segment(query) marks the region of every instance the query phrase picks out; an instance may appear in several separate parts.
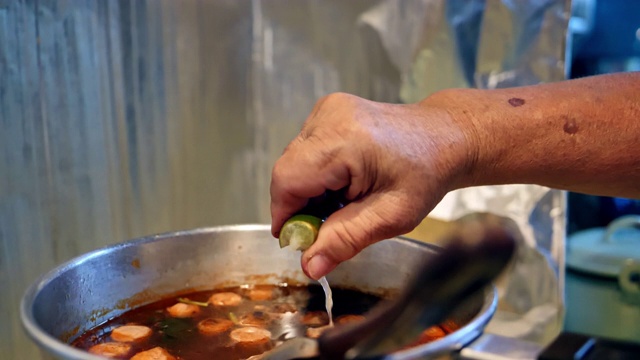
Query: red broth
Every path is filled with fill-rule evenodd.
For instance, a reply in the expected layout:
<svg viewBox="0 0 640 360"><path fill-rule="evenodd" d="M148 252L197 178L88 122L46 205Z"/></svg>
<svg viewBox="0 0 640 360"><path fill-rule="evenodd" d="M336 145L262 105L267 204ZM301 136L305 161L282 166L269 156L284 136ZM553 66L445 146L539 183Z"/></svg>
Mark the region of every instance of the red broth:
<svg viewBox="0 0 640 360"><path fill-rule="evenodd" d="M260 354L283 342L287 333L297 336L307 336L307 329L328 325L324 295L321 286L289 286L283 284L233 287L193 293L161 300L129 311L86 332L72 342L72 346L112 358L142 360L148 359L185 360L241 360ZM357 291L337 288L333 290L334 316L337 326L347 321L356 321L366 312L382 299L378 297ZM435 340L456 329L456 325L450 322L441 326L428 329L413 346ZM143 352L152 350L158 358ZM172 307L177 304L185 304L179 298L191 304ZM190 302L203 303L195 306Z"/></svg>

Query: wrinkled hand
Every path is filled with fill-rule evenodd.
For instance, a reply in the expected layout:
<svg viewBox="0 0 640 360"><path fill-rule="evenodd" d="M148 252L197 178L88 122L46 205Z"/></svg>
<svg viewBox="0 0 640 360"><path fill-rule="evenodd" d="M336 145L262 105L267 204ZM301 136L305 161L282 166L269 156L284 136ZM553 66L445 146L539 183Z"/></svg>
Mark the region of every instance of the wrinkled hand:
<svg viewBox="0 0 640 360"><path fill-rule="evenodd" d="M302 268L309 277L316 279L328 273L340 263L352 257L372 243L411 231L426 216L448 191L461 186L460 180L472 156L469 131L441 106L443 102L427 98L423 103L406 105L377 103L346 94L333 94L319 100L298 136L289 144L273 168L271 190L272 234L277 237L283 223L297 211L304 207L309 199L323 194L327 190L345 189L348 204L331 215L322 226L317 241L302 255Z"/></svg>

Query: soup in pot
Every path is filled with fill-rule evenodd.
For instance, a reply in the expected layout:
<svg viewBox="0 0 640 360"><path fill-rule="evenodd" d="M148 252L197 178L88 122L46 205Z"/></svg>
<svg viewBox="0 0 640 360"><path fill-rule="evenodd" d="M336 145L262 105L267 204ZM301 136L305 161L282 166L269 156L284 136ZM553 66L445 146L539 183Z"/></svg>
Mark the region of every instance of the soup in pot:
<svg viewBox="0 0 640 360"><path fill-rule="evenodd" d="M317 285L289 285L284 283L277 285L247 285L192 293L165 299L131 310L84 333L72 342L72 346L109 358L140 360L209 360L214 358L222 360L259 359L261 354L296 336L318 337L331 321L325 310L325 297L322 288ZM362 320L364 314L380 301L380 297L353 290L333 289L333 313L335 326L350 322ZM425 330L413 346L436 340L457 329L457 325L449 321L444 324Z"/></svg>

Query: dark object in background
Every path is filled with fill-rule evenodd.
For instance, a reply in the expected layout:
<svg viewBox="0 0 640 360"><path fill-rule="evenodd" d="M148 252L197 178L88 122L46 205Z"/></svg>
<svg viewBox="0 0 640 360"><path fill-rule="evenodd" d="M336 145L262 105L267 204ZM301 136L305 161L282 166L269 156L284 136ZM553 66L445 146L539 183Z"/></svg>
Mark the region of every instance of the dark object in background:
<svg viewBox="0 0 640 360"><path fill-rule="evenodd" d="M620 198L593 196L570 192L568 196L568 216L567 233L570 234L585 229L599 227L605 227L610 224L613 220L625 215L636 214L640 214L640 200Z"/></svg>
<svg viewBox="0 0 640 360"><path fill-rule="evenodd" d="M640 70L640 1L618 0L574 0L572 4L572 15L569 28L570 37L569 56L568 62L571 66L570 73L570 79L599 74Z"/></svg>
<svg viewBox="0 0 640 360"><path fill-rule="evenodd" d="M569 28L568 62L570 66L569 77L576 78L615 72L640 71L640 1L618 0L573 0L572 5L572 15ZM592 196L574 193L569 193L568 204L568 234L584 229L596 227L606 227L613 219L630 214L640 214L640 200Z"/></svg>
<svg viewBox="0 0 640 360"><path fill-rule="evenodd" d="M595 360L602 359L633 360L638 359L640 352L640 345L634 343L595 338L584 335L572 333L563 333L539 355L538 360Z"/></svg>

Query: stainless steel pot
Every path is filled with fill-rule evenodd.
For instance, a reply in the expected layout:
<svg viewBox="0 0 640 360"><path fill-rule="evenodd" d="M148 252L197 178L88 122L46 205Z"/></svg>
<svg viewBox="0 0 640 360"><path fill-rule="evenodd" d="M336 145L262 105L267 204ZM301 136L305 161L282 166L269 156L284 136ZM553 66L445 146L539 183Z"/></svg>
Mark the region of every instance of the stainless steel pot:
<svg viewBox="0 0 640 360"><path fill-rule="evenodd" d="M185 290L202 290L224 285L238 285L249 282L276 283L284 281L309 282L300 269L300 253L281 250L265 225L237 225L193 230L146 237L118 244L82 255L50 271L28 289L21 303L21 317L26 331L41 348L47 358L97 360L101 358L71 347L67 343L85 331L130 309ZM369 247L351 260L342 264L328 276L330 284L382 295L400 289L419 261L437 253L437 247L403 238L392 238ZM497 300L494 289L490 289L485 294L471 299L451 317L466 326L440 340L394 354L393 359L408 359L458 350L479 336L495 311Z"/></svg>
<svg viewBox="0 0 640 360"><path fill-rule="evenodd" d="M568 305L565 321L566 330L615 339L638 342L640 338L640 265L640 215L627 215L614 220L605 228L593 228L580 231L569 236L567 240L567 269L565 291Z"/></svg>

